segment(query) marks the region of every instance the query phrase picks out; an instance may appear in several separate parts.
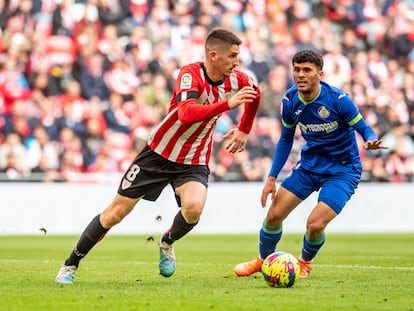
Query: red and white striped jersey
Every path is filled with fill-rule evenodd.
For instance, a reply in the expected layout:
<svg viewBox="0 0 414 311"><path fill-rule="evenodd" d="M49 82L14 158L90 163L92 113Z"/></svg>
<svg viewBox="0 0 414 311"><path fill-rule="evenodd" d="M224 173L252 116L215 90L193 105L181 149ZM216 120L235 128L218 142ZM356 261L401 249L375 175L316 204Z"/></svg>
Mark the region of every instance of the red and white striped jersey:
<svg viewBox="0 0 414 311"><path fill-rule="evenodd" d="M222 113L229 110L228 101L237 91L245 86L253 86L258 92L256 99L251 103L245 105L238 127L239 130L247 134L250 132L260 101L260 91L258 87L248 75L238 70L233 70L231 75L217 82L211 81L207 75L202 63L193 63L181 68L177 79L167 115L149 136L148 143L152 150L171 161L179 163L195 165L208 165L212 149L213 133L218 119Z"/></svg>

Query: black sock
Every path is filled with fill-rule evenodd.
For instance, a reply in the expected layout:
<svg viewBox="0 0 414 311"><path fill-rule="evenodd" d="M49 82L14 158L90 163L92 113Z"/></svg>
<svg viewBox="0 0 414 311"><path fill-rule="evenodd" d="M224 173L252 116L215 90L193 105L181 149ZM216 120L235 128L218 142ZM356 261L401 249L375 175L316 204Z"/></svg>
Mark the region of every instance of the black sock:
<svg viewBox="0 0 414 311"><path fill-rule="evenodd" d="M174 219L173 223L170 229L163 235L162 240L168 244L171 244L185 235L190 231L193 229L193 228L197 223L190 224L186 222L180 210L176 215Z"/></svg>
<svg viewBox="0 0 414 311"><path fill-rule="evenodd" d="M75 247L71 253L69 257L65 262L65 265L68 266L74 265L78 267L80 261L105 235L109 229L105 229L100 222L99 215L97 215L89 224L81 235Z"/></svg>

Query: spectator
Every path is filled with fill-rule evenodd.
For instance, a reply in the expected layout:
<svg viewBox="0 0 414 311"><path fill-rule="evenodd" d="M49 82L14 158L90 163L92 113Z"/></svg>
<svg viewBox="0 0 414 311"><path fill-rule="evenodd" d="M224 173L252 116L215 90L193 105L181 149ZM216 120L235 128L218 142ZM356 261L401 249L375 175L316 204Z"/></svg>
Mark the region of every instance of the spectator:
<svg viewBox="0 0 414 311"><path fill-rule="evenodd" d="M56 5L52 15L52 34L55 35L71 36L75 25L74 15L71 10L72 2L71 0L61 0Z"/></svg>
<svg viewBox="0 0 414 311"><path fill-rule="evenodd" d="M0 167L0 174L3 173L8 180L18 180L28 176L28 172L24 172L21 168L18 163L19 161L18 156L12 151L6 154L6 162L4 167Z"/></svg>
<svg viewBox="0 0 414 311"><path fill-rule="evenodd" d="M57 142L51 141L45 127L41 124L34 125L32 137L30 137L24 142L27 150L27 163L29 167L32 171L36 168L41 168L46 171L53 171L58 169L59 165L59 150Z"/></svg>
<svg viewBox="0 0 414 311"><path fill-rule="evenodd" d="M262 91L261 99L261 103L259 107L259 116L266 116L275 118L279 118L280 108L281 101L284 96L286 91L291 85L288 76L289 75L287 67L284 65L276 65L269 73L268 83L263 83L261 87Z"/></svg>
<svg viewBox="0 0 414 311"><path fill-rule="evenodd" d="M340 43L342 46L342 51L344 56L350 61L351 65L353 64L356 53L357 53L365 48L364 41L359 38L358 37L354 29L350 28L345 28L342 34L342 39Z"/></svg>
<svg viewBox="0 0 414 311"><path fill-rule="evenodd" d="M23 73L23 69L14 58L7 58L3 64L3 68L0 68L0 94L2 94L4 105L3 112L4 110L5 116L9 114L13 108L14 102L18 100L24 100L30 97L30 90L28 82L26 78Z"/></svg>
<svg viewBox="0 0 414 311"><path fill-rule="evenodd" d="M104 144L102 150L99 152L97 154L94 161L86 168L86 172L91 173L115 173L119 171L119 167L117 159L116 159L112 156L111 147L112 146L108 145Z"/></svg>
<svg viewBox="0 0 414 311"><path fill-rule="evenodd" d="M145 105L151 106L154 111L161 118L166 115L168 108L169 101L171 97L172 93L168 90L167 86L167 81L165 77L161 74L156 74L152 79L149 84L148 84L141 89L144 94Z"/></svg>
<svg viewBox="0 0 414 311"><path fill-rule="evenodd" d="M60 174L58 170L50 168L48 157L46 153L41 153L38 165L31 170L31 180L35 181L52 182L65 181L61 174Z"/></svg>
<svg viewBox="0 0 414 311"><path fill-rule="evenodd" d="M115 92L113 92L110 96L108 103L108 107L103 111L103 115L105 119L106 125L107 123L107 128L116 132L121 132L126 134L130 134L130 129L131 121L130 117L123 107L124 103L122 95Z"/></svg>
<svg viewBox="0 0 414 311"><path fill-rule="evenodd" d="M110 92L115 92L121 95L124 100L130 100L137 89L140 85L140 81L137 77L134 71L132 66L126 61L122 58L118 58L120 59L115 60L110 69L104 73L104 82L108 87Z"/></svg>
<svg viewBox="0 0 414 311"><path fill-rule="evenodd" d="M125 29L123 26L126 19L130 14L130 0L98 0L98 16L100 20L104 26L111 24L116 25L120 34L128 34L129 29Z"/></svg>
<svg viewBox="0 0 414 311"><path fill-rule="evenodd" d="M78 136L74 136L72 141L68 148L64 149L60 155L60 166L58 171L60 175L60 178L69 182L73 177L74 179L73 175L84 172L85 168L84 154L82 148L82 142Z"/></svg>
<svg viewBox="0 0 414 311"><path fill-rule="evenodd" d="M396 121L393 125L390 131L385 134L382 138L384 145L386 142L388 147L389 145L389 149L383 151L384 154L388 154L389 152L394 151L398 149L400 153L404 150L404 155L407 157L414 155L414 143L411 137L407 134L406 129L406 125Z"/></svg>
<svg viewBox="0 0 414 311"><path fill-rule="evenodd" d="M232 156L232 161L226 166L220 163L216 163L216 167L214 171L213 177L215 181L235 182L260 181L263 179L263 175L264 173L261 167L255 165L255 162L250 159L248 150L241 153L237 153Z"/></svg>
<svg viewBox="0 0 414 311"><path fill-rule="evenodd" d="M251 51L253 56L250 62L247 66L248 70L249 69L254 73L257 78L257 82L260 83L264 82L268 82L268 77L271 70L271 66L273 65L271 61L271 56L267 48L267 44L264 40L256 39L252 44L252 49Z"/></svg>
<svg viewBox="0 0 414 311"><path fill-rule="evenodd" d="M80 137L85 137L86 133L86 126L83 120L79 120L75 117L74 119L74 115L72 112L72 106L68 105L65 105L62 110L62 114L56 121L57 126L60 132L63 128L68 127L72 128L76 135Z"/></svg>
<svg viewBox="0 0 414 311"><path fill-rule="evenodd" d="M29 175L30 171L28 166L27 155L26 149L23 144L21 138L18 133L14 132L9 132L5 137L4 141L2 145L0 145L0 172L5 173L8 179L19 179Z"/></svg>
<svg viewBox="0 0 414 311"><path fill-rule="evenodd" d="M4 133L8 133L13 132L19 135L22 141L29 137L31 134L31 127L29 123L29 102L25 100L16 100L13 104L10 113L6 115L4 129Z"/></svg>
<svg viewBox="0 0 414 311"><path fill-rule="evenodd" d="M81 96L81 87L79 82L75 80L69 82L65 90L65 93L61 95L57 98L57 103L59 104L61 111L65 111L65 116L73 122L82 122L88 117L89 111L89 105L87 101Z"/></svg>
<svg viewBox="0 0 414 311"><path fill-rule="evenodd" d="M85 135L81 136L82 140L82 150L84 150L85 163L85 167L89 166L96 158L97 155L100 151L104 143L104 136L106 129L106 124L105 119L103 113L100 109L100 105L98 101L92 105L94 106L91 110L91 112L88 117L85 121Z"/></svg>
<svg viewBox="0 0 414 311"><path fill-rule="evenodd" d="M102 100L108 100L110 92L110 88L108 86L105 81L104 57L100 53L95 53L85 60L85 69L81 72L80 77L80 81L82 93L82 96L87 99L92 99L94 96Z"/></svg>
<svg viewBox="0 0 414 311"><path fill-rule="evenodd" d="M412 175L412 171L409 168L407 158L402 156L398 154L397 150L391 150L388 155L385 161L385 169L388 177L388 181L395 183L399 183L409 181Z"/></svg>
<svg viewBox="0 0 414 311"><path fill-rule="evenodd" d="M320 50L315 46L314 41L314 30L313 30L309 20L304 20L302 21L298 21L293 24L292 29L292 33L296 50L302 50L306 49L315 50Z"/></svg>
<svg viewBox="0 0 414 311"><path fill-rule="evenodd" d="M100 53L106 56L109 62L113 63L123 57L124 51L121 45L121 40L120 40L117 28L114 24L109 24L103 26L102 32L102 36L99 38L97 48Z"/></svg>
<svg viewBox="0 0 414 311"><path fill-rule="evenodd" d="M351 65L350 61L342 52L342 47L339 42L331 43L330 49L323 55L324 59L324 73L326 78L324 80L333 85L340 88L346 83L350 82L351 72Z"/></svg>
<svg viewBox="0 0 414 311"><path fill-rule="evenodd" d="M34 125L39 123L43 125L47 132L51 140L57 141L59 136L59 132L61 129L58 120L62 112L61 108L58 104L56 97L46 96L48 97L36 98L32 98L33 103L35 112L29 121L32 129Z"/></svg>

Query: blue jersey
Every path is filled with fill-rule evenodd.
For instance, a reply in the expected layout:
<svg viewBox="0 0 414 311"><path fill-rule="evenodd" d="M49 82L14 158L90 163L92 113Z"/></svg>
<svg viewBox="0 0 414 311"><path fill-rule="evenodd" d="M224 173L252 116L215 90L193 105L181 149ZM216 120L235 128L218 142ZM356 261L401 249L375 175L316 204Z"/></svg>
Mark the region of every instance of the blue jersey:
<svg viewBox="0 0 414 311"><path fill-rule="evenodd" d="M278 143L270 176L276 177L279 173L286 161L292 146L296 126L298 126L306 143L302 149L300 163L303 168L312 172L324 174L334 174L348 172L362 172L361 163L354 129L361 134L365 141L378 139L376 134L367 124L349 96L345 92L326 83L321 81L319 94L311 101L306 101L300 97L296 86L290 87L282 101L281 113L282 123L282 133Z"/></svg>

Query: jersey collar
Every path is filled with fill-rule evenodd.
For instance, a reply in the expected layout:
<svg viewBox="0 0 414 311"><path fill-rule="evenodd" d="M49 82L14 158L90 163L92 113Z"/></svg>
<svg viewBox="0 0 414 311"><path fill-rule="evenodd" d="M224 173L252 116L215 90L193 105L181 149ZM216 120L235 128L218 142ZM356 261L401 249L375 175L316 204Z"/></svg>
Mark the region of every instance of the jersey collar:
<svg viewBox="0 0 414 311"><path fill-rule="evenodd" d="M204 63L200 63L202 69L206 78L207 82L211 85L216 86L220 85L224 83L225 78L220 79L222 80L216 81L211 80L211 78L207 75L207 71L206 71Z"/></svg>
<svg viewBox="0 0 414 311"><path fill-rule="evenodd" d="M321 84L319 90L318 94L312 99L313 100L307 101L301 97L300 93L298 93L299 100L305 105L309 104L315 101L319 96L321 92L322 88Z"/></svg>

